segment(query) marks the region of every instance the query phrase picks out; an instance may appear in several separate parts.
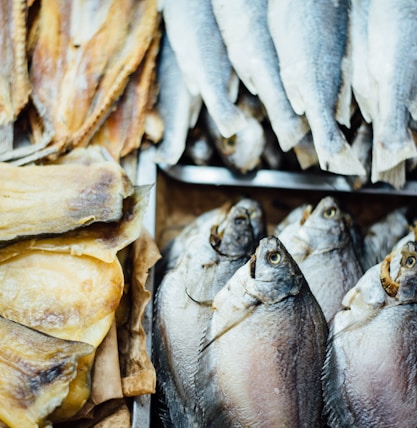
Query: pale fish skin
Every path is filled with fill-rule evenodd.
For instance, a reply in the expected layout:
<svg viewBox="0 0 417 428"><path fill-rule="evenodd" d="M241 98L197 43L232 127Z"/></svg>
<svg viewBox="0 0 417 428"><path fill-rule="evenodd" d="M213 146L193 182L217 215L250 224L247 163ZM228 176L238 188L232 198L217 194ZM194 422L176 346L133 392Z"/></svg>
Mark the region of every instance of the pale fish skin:
<svg viewBox="0 0 417 428"><path fill-rule="evenodd" d="M268 27L267 11L268 7L268 0L211 0L213 10L226 46L229 58L236 72L246 87L252 94L256 94L264 105L273 129L282 150L287 151L296 146L310 129L306 118L295 113L286 95L280 76L280 68L277 54Z"/></svg>
<svg viewBox="0 0 417 428"><path fill-rule="evenodd" d="M407 216L407 207L401 207L390 212L380 220L372 224L368 229L363 239L364 243L364 256L362 262L365 271L374 265L379 263L391 252L398 242L401 239L407 235L410 229L410 225ZM407 241L412 237L410 236Z"/></svg>
<svg viewBox="0 0 417 428"><path fill-rule="evenodd" d="M159 92L156 107L158 112L164 123L164 128L163 139L159 144L155 156L156 163L164 163L169 165L173 165L177 163L185 150L187 137L190 128L194 126L196 122L202 106L201 95L192 95L185 84L181 71L178 66L177 60L167 37L166 32L163 36L157 71L157 78L159 86Z"/></svg>
<svg viewBox="0 0 417 428"><path fill-rule="evenodd" d="M318 2L313 0L268 0L268 24L278 55L282 81L288 97L295 112L300 115L305 114L311 128L315 147L321 169L335 173L347 175L365 175L364 168L354 154L344 135L338 126L336 119L342 124L350 126L351 91L348 71L344 65L348 63L345 58L347 36L348 0L337 1L327 0Z"/></svg>
<svg viewBox="0 0 417 428"><path fill-rule="evenodd" d="M278 234L278 238L282 241L301 269L328 322L330 322L336 312L340 309L343 297L348 290L354 286L363 273L363 269L360 262L361 244L357 235L355 225L350 215L342 210L336 200L332 196L327 196L320 201L310 214L300 221L300 227L294 227Z"/></svg>
<svg viewBox="0 0 417 428"><path fill-rule="evenodd" d="M417 356L415 343L417 332L417 299L416 242L410 242L401 249L402 256L395 267L390 266L390 271L398 271L396 275L390 277L396 281L398 289L395 296L389 296L384 290L381 280L381 263L369 269L350 292L346 294L343 302L346 309L337 313L330 329L326 360L323 371L323 382L325 409L330 427L352 427L363 428L408 427L415 426L417 418Z"/></svg>
<svg viewBox="0 0 417 428"><path fill-rule="evenodd" d="M200 426L221 427L321 427L322 395L320 375L323 363L327 333L327 325L320 308L312 294L298 266L277 238L271 236L262 239L253 258L236 272L214 299L211 319L202 343L196 382L199 398Z"/></svg>
<svg viewBox="0 0 417 428"><path fill-rule="evenodd" d="M232 68L209 0L196 1L192 0L163 1L162 12L169 40L174 51L185 81L192 95L201 95L203 101L223 136L227 138L241 130L245 125L244 117L234 104L237 97L238 86L239 82Z"/></svg>
<svg viewBox="0 0 417 428"><path fill-rule="evenodd" d="M400 167L399 175L404 178L405 165L404 161L417 155L415 143L408 125L410 116L417 119L417 4L414 0L370 0L368 17L369 69L371 81L374 87L373 92L378 109L372 120L374 133L373 148L373 181L379 179L378 174Z"/></svg>
<svg viewBox="0 0 417 428"><path fill-rule="evenodd" d="M227 138L223 137L219 129L209 113L207 111L203 111L208 133L213 142L217 152L221 158L225 165L240 173L244 174L253 170L260 165L261 160L266 143L266 136L262 125L257 118L252 116L250 111L241 109L246 119L246 125L239 131L235 134Z"/></svg>
<svg viewBox="0 0 417 428"><path fill-rule="evenodd" d="M206 133L200 132L192 132L186 143L185 154L193 163L195 165L201 166L205 166L209 165L213 157L214 153L214 147Z"/></svg>
<svg viewBox="0 0 417 428"><path fill-rule="evenodd" d="M195 413L196 399L195 394L194 375L196 371L199 345L210 313L210 305L215 295L239 267L243 265L253 253L260 238L254 235L255 230L263 234L261 224L265 223L263 217L258 220L253 212L254 219L244 206L233 206L219 225L213 224L208 233L187 239L187 245L175 268L166 274L156 292L154 323L154 341L155 359L158 381L168 408L168 418L175 427L199 427L199 421Z"/></svg>

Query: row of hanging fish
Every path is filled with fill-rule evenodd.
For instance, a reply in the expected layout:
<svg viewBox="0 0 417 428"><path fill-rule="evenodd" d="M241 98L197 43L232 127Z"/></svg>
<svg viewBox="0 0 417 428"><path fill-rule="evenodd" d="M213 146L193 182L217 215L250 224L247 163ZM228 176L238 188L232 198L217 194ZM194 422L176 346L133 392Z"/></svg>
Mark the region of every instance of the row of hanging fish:
<svg viewBox="0 0 417 428"><path fill-rule="evenodd" d="M263 206L253 199L242 199L204 213L183 229L165 248L161 262L157 265L153 348L161 405L158 409L163 426L188 427L325 427L370 427L413 426L417 417L417 354L416 349L417 247L414 231L405 208L398 208L363 230L333 197L327 196L315 206L304 204L294 209L276 227L273 235L267 235Z"/></svg>
<svg viewBox="0 0 417 428"><path fill-rule="evenodd" d="M317 165L323 170L338 174L361 177L361 181L386 182L400 189L405 183L407 166L412 169L417 153L413 134L417 117L416 104L417 58L414 48L417 37L417 5L412 0L328 0L319 2L280 0L207 0L196 2L181 0L176 2L160 1L165 31L161 47L158 68L159 97L157 107L165 125L164 135L157 154L157 161L175 165L186 151L187 138L193 140L190 130L194 129L200 116L209 116L217 129L218 139L225 141L226 149L218 149L222 157L226 152L234 169L244 173L259 166L263 151L270 137L262 132L259 116L243 108L239 99L242 92L256 97L283 154L293 149L302 169ZM357 134L361 125L367 129L365 141L355 142L356 138L363 139L363 133ZM352 119L356 111L360 118L359 122Z"/></svg>

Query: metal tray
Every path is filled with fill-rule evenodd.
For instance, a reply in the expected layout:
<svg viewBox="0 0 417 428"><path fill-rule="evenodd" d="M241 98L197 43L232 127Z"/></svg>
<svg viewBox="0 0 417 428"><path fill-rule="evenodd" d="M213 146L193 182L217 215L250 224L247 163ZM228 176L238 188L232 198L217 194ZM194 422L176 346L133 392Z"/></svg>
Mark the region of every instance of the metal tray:
<svg viewBox="0 0 417 428"><path fill-rule="evenodd" d="M159 164L158 167L170 177L179 181L192 184L228 186L256 187L265 188L288 189L312 191L345 192L353 193L391 195L410 196L417 196L417 181L408 181L402 189L395 189L388 184L380 183L363 187L357 190L353 190L347 178L344 176L328 173L289 172L276 170L259 170L243 175L237 175L225 167L184 165L179 164L171 166L164 164Z"/></svg>

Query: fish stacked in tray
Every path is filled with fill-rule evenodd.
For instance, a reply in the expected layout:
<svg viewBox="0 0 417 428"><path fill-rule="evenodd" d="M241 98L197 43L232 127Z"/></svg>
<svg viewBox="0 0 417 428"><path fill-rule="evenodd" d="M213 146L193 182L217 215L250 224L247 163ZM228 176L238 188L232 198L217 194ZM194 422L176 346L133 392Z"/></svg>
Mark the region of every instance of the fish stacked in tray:
<svg viewBox="0 0 417 428"><path fill-rule="evenodd" d="M273 235L266 235L264 210L256 200L246 199L205 212L182 230L166 247L157 269L154 323L154 360L157 372L159 398L157 411L164 426L262 427L393 426L400 420L407 426L412 426L417 416L417 354L414 343L417 338L416 310L417 258L415 235L405 208L397 208L363 230L335 198L327 195L315 206L304 204L291 211L276 227Z"/></svg>
<svg viewBox="0 0 417 428"><path fill-rule="evenodd" d="M315 167L320 170L355 177L356 187L367 183L385 182L398 189L404 186L408 172L413 169L417 152L414 141L417 69L415 44L417 39L417 6L414 1L374 0L311 1L269 0L207 0L196 2L183 0L176 2L163 1L161 7L166 32L161 48L158 75L160 87L158 107L165 124L165 132L156 158L160 163L176 164L184 154L201 163L213 162L213 152L227 166L244 173L261 165L285 167L296 158L297 167L303 169Z"/></svg>

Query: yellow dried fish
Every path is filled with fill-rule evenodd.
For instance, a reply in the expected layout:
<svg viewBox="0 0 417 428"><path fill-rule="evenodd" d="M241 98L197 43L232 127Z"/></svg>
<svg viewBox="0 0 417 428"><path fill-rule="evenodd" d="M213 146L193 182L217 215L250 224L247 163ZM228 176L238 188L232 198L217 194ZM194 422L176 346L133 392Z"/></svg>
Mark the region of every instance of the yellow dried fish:
<svg viewBox="0 0 417 428"><path fill-rule="evenodd" d="M156 0L95 0L87 2L76 0L69 2L61 0L50 0L41 2L39 21L39 36L34 49L30 74L33 87L32 99L43 122L43 144L51 143L58 154L64 147L85 145L110 112L113 105L125 88L130 74L134 72L144 57L159 22Z"/></svg>
<svg viewBox="0 0 417 428"><path fill-rule="evenodd" d="M133 188L120 165L111 161L106 162L97 162L90 165L82 165L78 164L16 167L5 163L0 163L0 242L12 240L18 237L32 236L46 233L51 234L63 232L98 221L117 221L121 218L123 209L123 200L132 193Z"/></svg>
<svg viewBox="0 0 417 428"><path fill-rule="evenodd" d="M0 421L13 428L38 427L44 420L64 399L68 392L69 382L76 376L77 364L78 359L93 352L94 347L85 343L63 340L46 335L4 318L0 316L0 335L2 342L0 353L0 374L1 378L0 389Z"/></svg>
<svg viewBox="0 0 417 428"><path fill-rule="evenodd" d="M59 338L85 342L97 347L106 335L110 328L123 291L124 281L122 269L117 257L117 252L138 238L149 191L149 186L135 188L134 196L126 200L132 205L125 207L124 216L120 222L102 224L96 223L88 227L65 233L55 238L26 240L0 249L0 315L12 320ZM94 354L79 359L77 377L70 383L70 391L62 406L54 413L54 419L59 420L72 416L83 406L90 393L90 370L93 362Z"/></svg>
<svg viewBox="0 0 417 428"><path fill-rule="evenodd" d="M0 3L0 56L1 60L0 73L0 153L5 152L11 149L13 145L13 128L14 122L20 112L27 102L31 88L28 73L26 50L26 1L22 0L2 0Z"/></svg>

